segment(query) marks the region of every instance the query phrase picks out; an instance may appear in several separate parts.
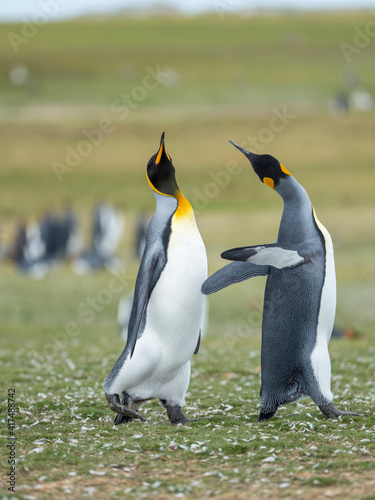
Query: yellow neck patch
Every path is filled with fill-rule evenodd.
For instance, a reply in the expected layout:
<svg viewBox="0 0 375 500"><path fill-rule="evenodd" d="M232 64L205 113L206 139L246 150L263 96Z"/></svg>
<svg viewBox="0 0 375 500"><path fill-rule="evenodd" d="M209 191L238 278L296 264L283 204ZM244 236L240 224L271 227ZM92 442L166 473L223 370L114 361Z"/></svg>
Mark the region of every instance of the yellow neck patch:
<svg viewBox="0 0 375 500"><path fill-rule="evenodd" d="M263 181L265 184L273 189L274 189L274 183L273 179L272 179L268 177L264 177L263 180Z"/></svg>
<svg viewBox="0 0 375 500"><path fill-rule="evenodd" d="M187 199L183 196L181 192L178 192L177 196L176 197L178 201L178 205L177 209L175 213L175 216L179 217L190 216L193 214L193 210L191 205Z"/></svg>

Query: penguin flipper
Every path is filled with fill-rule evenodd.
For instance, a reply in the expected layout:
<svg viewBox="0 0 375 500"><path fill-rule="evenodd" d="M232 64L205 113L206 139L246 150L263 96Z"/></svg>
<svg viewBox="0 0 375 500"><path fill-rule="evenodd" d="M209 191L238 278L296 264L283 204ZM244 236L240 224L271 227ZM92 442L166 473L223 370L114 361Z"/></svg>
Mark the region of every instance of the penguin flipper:
<svg viewBox="0 0 375 500"><path fill-rule="evenodd" d="M269 244L244 247L240 247L228 250L222 253L221 257L228 260L243 261L262 266L271 266L280 269L296 267L303 264L309 260L313 253L306 243L290 245L286 244L273 243Z"/></svg>
<svg viewBox="0 0 375 500"><path fill-rule="evenodd" d="M130 352L130 357L132 357L135 347L144 314L154 285L159 279L163 267L158 264L158 253L145 253L142 260L137 277L132 308L128 327L127 342L125 348L125 352Z"/></svg>
<svg viewBox="0 0 375 500"><path fill-rule="evenodd" d="M218 291L230 285L239 283L253 277L269 275L269 266L257 265L247 262L232 262L216 272L207 279L205 281L202 286L201 290L204 295L209 295Z"/></svg>

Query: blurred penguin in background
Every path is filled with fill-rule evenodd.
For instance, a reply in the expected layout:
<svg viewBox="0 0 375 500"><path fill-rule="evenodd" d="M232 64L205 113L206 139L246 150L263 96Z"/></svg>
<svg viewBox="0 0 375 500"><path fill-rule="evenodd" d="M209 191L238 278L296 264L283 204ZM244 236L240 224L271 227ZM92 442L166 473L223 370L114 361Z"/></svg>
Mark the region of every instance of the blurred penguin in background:
<svg viewBox="0 0 375 500"><path fill-rule="evenodd" d="M125 225L125 216L119 208L111 205L103 200L99 200L94 207L93 213L92 232L92 241L91 248L82 253L80 257L73 262L73 270L79 274L85 274L101 268L105 268L111 272L118 272L123 266L121 259L115 255L115 253L124 233Z"/></svg>

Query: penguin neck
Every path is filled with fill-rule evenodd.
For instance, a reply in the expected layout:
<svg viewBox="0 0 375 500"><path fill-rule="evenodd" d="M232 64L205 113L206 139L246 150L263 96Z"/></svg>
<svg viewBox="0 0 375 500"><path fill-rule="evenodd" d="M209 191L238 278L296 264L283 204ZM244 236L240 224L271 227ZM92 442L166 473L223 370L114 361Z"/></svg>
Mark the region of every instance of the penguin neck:
<svg viewBox="0 0 375 500"><path fill-rule="evenodd" d="M316 235L316 229L313 218L313 211L311 202L306 191L291 175L285 179L281 179L276 189L277 193L282 197L284 204L284 208L280 225L278 238L278 242L298 243L306 240L313 239Z"/></svg>
<svg viewBox="0 0 375 500"><path fill-rule="evenodd" d="M163 214L171 216L173 215L179 219L192 218L194 219L194 213L191 205L188 200L184 197L180 191L177 192L175 196L165 195L154 191L156 202L156 211L159 215L163 215Z"/></svg>
<svg viewBox="0 0 375 500"><path fill-rule="evenodd" d="M172 217L176 210L178 205L176 198L172 196L162 194L155 191L154 190L154 194L156 202L156 207L155 214L156 218L166 219Z"/></svg>
<svg viewBox="0 0 375 500"><path fill-rule="evenodd" d="M184 218L188 217L189 218L193 217L194 219L194 213L191 205L189 202L180 191L179 191L176 196L176 197L178 204L175 216L179 218Z"/></svg>

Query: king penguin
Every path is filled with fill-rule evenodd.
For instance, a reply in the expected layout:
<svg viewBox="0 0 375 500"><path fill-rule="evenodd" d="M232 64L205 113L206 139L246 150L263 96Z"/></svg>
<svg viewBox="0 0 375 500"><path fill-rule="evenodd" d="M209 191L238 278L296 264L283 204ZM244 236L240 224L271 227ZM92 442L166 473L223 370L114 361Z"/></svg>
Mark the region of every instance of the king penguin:
<svg viewBox="0 0 375 500"><path fill-rule="evenodd" d="M257 421L265 421L275 415L278 407L309 396L328 418L360 414L340 411L333 405L330 384L331 370L328 346L334 322L336 303L336 284L333 245L329 232L319 221L306 191L277 159L267 154L258 155L250 152L230 141L237 148L246 156L262 182L276 191L283 199L284 207L277 239L275 243L230 249L222 253L223 258L235 261L221 269L206 280L202 287L203 294L211 294L227 286L257 276L267 276L265 292L262 327L260 413Z"/></svg>
<svg viewBox="0 0 375 500"><path fill-rule="evenodd" d="M200 332L204 303L201 287L207 276L207 259L205 247L195 221L193 210L189 202L182 194L177 184L171 157L166 152L163 132L158 152L152 156L147 165L147 179L156 199L156 210L148 226L144 251L136 281L133 302L125 348L104 382L103 386L110 409L117 413L115 424L128 422L134 418L146 421L145 417L137 412L140 405L148 400L157 398L165 409L172 424L189 422L182 411L190 378L190 357L198 352L200 341Z"/></svg>

